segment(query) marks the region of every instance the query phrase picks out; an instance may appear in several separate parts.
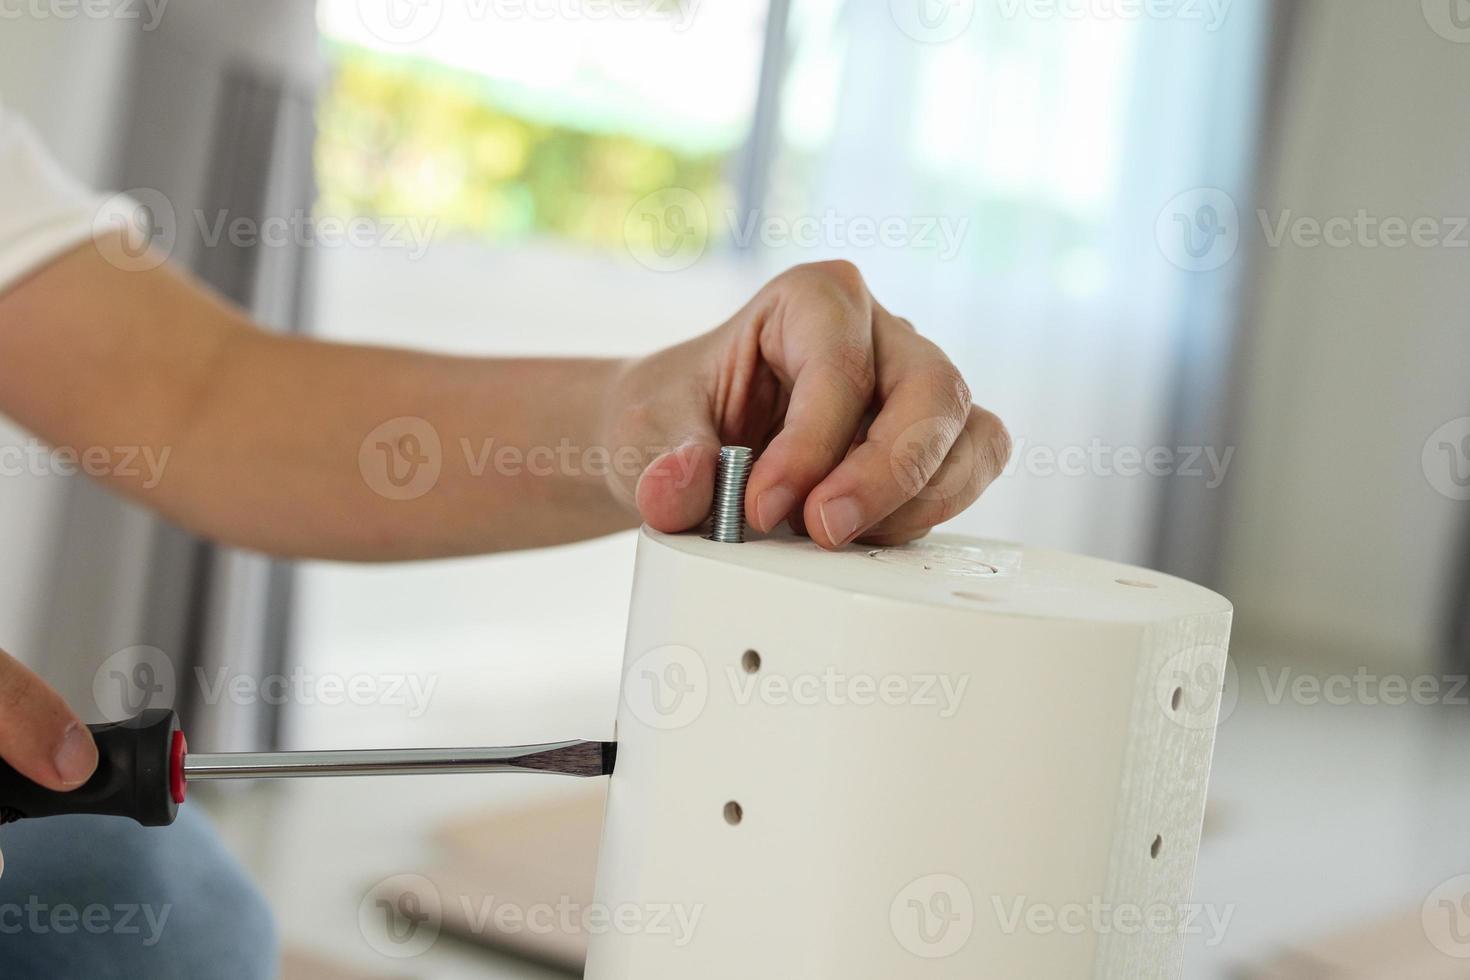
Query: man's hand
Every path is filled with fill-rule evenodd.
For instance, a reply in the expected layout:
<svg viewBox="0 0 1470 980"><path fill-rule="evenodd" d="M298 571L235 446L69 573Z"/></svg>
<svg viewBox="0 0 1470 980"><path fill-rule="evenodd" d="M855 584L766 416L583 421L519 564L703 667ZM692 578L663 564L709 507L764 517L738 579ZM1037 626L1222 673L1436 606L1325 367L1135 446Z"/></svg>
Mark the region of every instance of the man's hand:
<svg viewBox="0 0 1470 980"><path fill-rule="evenodd" d="M613 491L656 529L675 533L698 525L709 513L718 448L723 444L748 445L761 453L747 488L746 512L754 528L767 532L783 521L828 549L855 541L889 545L914 540L967 508L1002 471L1010 452L1010 437L998 417L972 404L968 386L944 353L873 299L857 269L844 261L795 267L774 280L728 322L707 335L627 366L612 392L609 446L678 446L653 461L638 480L614 473Z"/></svg>
<svg viewBox="0 0 1470 980"><path fill-rule="evenodd" d="M98 754L91 733L58 695L30 670L6 654L0 651L0 756L17 771L34 782L54 790L65 791L76 789L90 778L97 766Z"/></svg>

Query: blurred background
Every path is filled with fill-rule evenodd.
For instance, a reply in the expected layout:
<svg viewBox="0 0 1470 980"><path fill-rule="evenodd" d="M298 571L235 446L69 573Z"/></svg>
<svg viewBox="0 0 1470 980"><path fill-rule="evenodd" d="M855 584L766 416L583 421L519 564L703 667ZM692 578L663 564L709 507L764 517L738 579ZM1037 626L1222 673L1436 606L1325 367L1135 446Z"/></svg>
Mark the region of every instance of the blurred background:
<svg viewBox="0 0 1470 980"><path fill-rule="evenodd" d="M98 189L127 191L149 208L155 244L276 330L465 353L640 354L717 326L781 268L838 256L858 263L879 299L947 349L1017 440L1009 472L949 530L1097 554L1183 575L1222 591L1238 609L1195 898L1229 925L1189 935L1186 977L1457 977L1470 948L1464 754L1470 649L1470 5L1461 0L648 0L619 4L585 0L133 0L94 7L39 3L0 14L0 99L32 122L74 174ZM0 645L34 663L96 721L110 668L163 656L197 750L467 744L611 736L633 559L631 534L544 552L384 568L278 563L195 540L71 477L12 473L0 482ZM208 806L275 906L298 975L477 977L560 976L537 959L575 965L578 944L446 936L408 959L372 915L371 896L396 877L465 866L464 841L544 805L593 813L558 842L567 891L585 887L597 807L534 778L436 778L408 793L390 779L264 785L211 795ZM501 852L477 858L534 891L536 875ZM257 683L255 694L208 696L234 677ZM243 216L264 232L255 238L227 232ZM24 445L27 435L0 424L0 445Z"/></svg>

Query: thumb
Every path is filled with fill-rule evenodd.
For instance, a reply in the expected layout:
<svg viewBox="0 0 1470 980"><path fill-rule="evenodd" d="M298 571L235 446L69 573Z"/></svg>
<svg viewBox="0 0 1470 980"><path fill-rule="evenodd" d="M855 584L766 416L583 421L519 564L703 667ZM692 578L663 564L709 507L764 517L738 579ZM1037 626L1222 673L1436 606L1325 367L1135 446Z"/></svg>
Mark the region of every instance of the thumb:
<svg viewBox="0 0 1470 980"><path fill-rule="evenodd" d="M650 527L663 532L674 533L695 528L708 517L713 499L714 480L720 444L718 438L711 429L689 438L677 447L655 458L645 469L639 479L635 494L639 514Z"/></svg>
<svg viewBox="0 0 1470 980"><path fill-rule="evenodd" d="M91 733L60 697L33 672L5 653L0 651L0 756L22 775L50 789L64 791L77 788L96 770L98 755Z"/></svg>

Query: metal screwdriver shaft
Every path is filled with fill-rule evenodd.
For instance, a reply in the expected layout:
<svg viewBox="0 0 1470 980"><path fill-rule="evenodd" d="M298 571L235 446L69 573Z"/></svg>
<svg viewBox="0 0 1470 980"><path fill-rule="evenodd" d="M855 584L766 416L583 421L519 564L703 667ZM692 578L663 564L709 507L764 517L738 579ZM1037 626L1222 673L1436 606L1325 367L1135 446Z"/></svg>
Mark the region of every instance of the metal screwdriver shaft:
<svg viewBox="0 0 1470 980"><path fill-rule="evenodd" d="M503 772L539 772L588 777L611 774L616 753L616 743L569 741L540 745L485 748L428 748L209 754L189 753L184 761L184 775L188 781L223 779Z"/></svg>
<svg viewBox="0 0 1470 980"><path fill-rule="evenodd" d="M723 543L743 543L745 528L744 498L753 460L753 451L747 447L727 446L720 450L715 484L710 540Z"/></svg>

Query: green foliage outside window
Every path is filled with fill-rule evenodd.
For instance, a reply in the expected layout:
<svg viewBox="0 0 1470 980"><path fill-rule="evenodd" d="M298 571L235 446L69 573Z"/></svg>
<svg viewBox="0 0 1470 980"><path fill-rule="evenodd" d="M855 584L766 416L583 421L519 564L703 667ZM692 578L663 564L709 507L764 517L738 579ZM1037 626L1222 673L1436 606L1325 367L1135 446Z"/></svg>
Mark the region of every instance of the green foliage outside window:
<svg viewBox="0 0 1470 980"><path fill-rule="evenodd" d="M714 214L729 200L725 153L695 154L616 129L616 120L591 119L581 128L553 119L568 113L548 112L540 121L525 111L513 111L480 76L420 59L389 56L340 44L332 49L335 73L319 105L316 157L320 214L341 217L425 217L436 222L436 235L470 234L501 241L549 236L600 247L623 248L628 211L644 196L674 186L695 192Z"/></svg>

